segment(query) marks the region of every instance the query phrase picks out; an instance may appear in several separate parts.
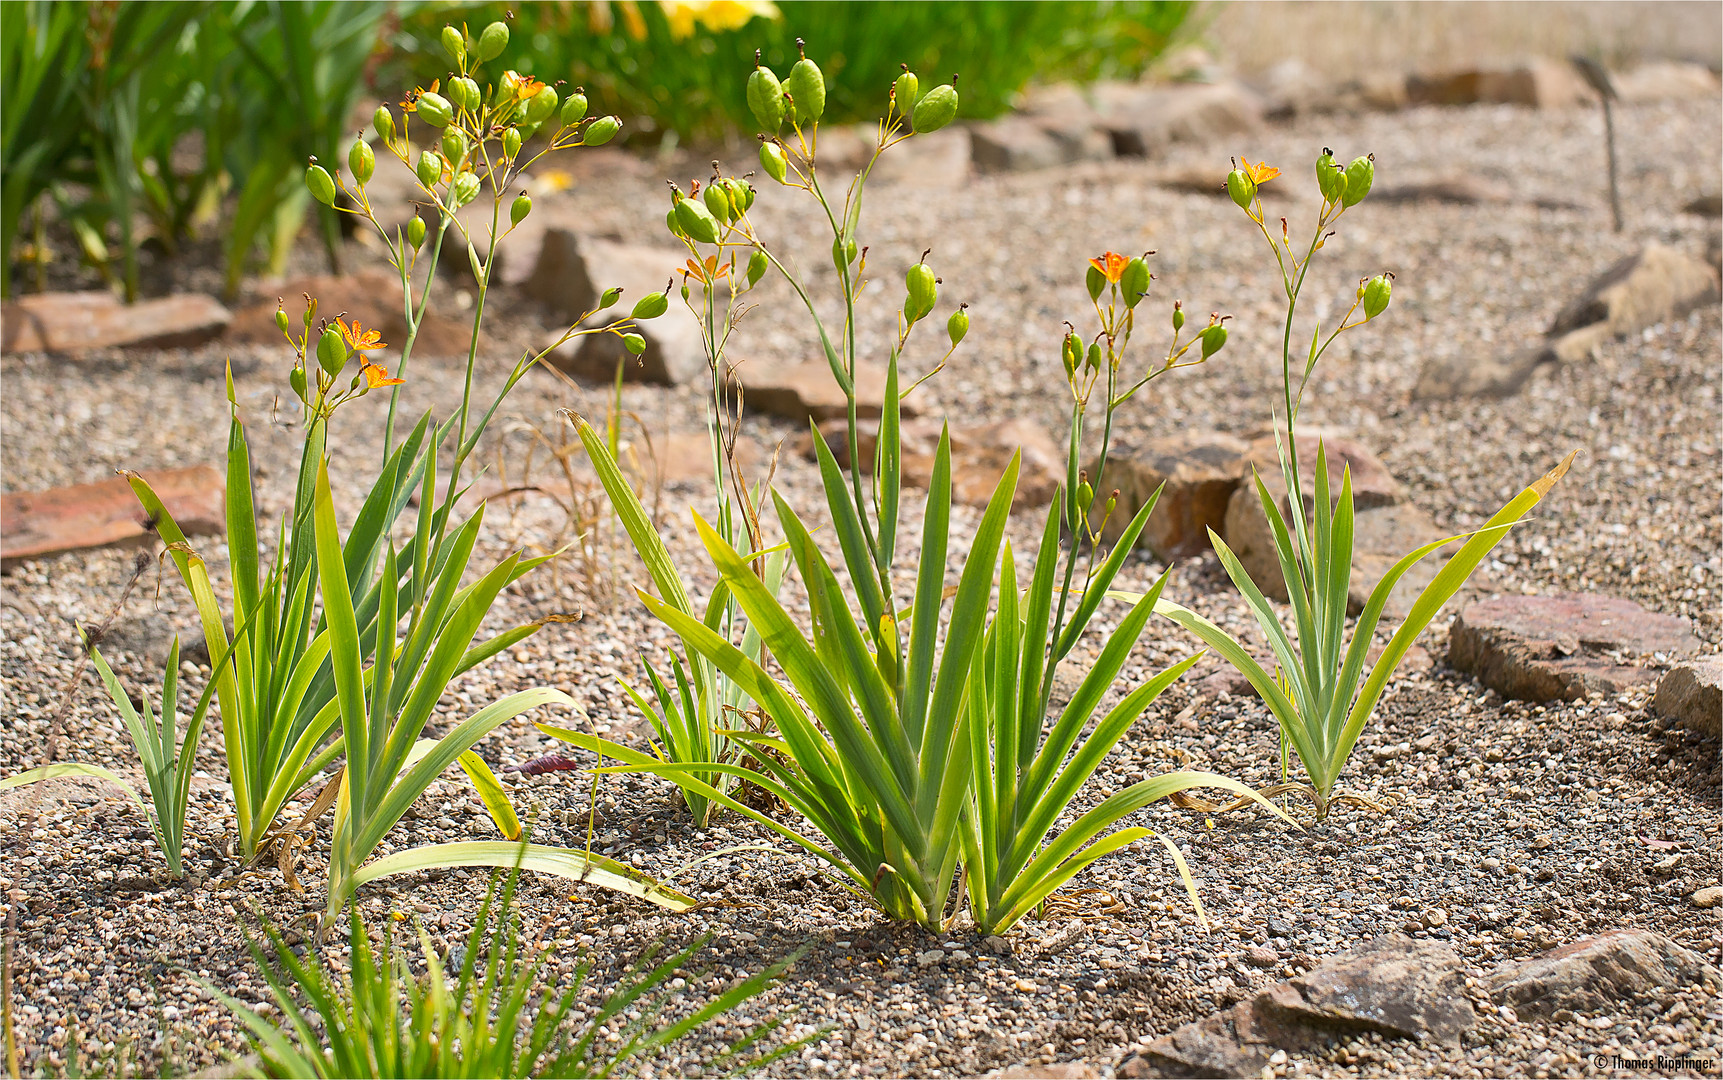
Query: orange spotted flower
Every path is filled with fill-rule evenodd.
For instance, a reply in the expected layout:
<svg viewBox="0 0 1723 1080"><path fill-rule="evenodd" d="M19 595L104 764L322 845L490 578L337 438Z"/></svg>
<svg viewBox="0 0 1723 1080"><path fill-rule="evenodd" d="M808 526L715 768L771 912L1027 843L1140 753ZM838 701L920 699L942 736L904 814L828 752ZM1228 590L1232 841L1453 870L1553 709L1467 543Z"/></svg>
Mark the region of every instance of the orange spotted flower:
<svg viewBox="0 0 1723 1080"><path fill-rule="evenodd" d="M521 75L515 93L516 99L523 102L532 99L544 88L545 84L527 75Z"/></svg>
<svg viewBox="0 0 1723 1080"><path fill-rule="evenodd" d="M720 265L716 255L708 255L703 265L693 259L688 260L684 272L694 276L707 283L714 283L720 278L728 274L731 268L729 264Z"/></svg>
<svg viewBox="0 0 1723 1080"><path fill-rule="evenodd" d="M400 104L403 110L415 113L418 99L426 93L436 93L440 84L440 79L433 80L428 88L415 87Z"/></svg>
<svg viewBox="0 0 1723 1080"><path fill-rule="evenodd" d="M1242 170L1254 185L1260 185L1280 176L1280 169L1267 165L1266 161L1253 165L1246 159L1241 158Z"/></svg>
<svg viewBox="0 0 1723 1080"><path fill-rule="evenodd" d="M337 326L347 343L350 350L359 353L386 348L387 344L380 341L380 330L365 330L356 318L350 327L343 319L337 317Z"/></svg>
<svg viewBox="0 0 1723 1080"><path fill-rule="evenodd" d="M362 357L362 365L361 370L367 380L367 389L373 389L381 387L404 384L404 379L389 376L387 370L381 366L370 362Z"/></svg>
<svg viewBox="0 0 1723 1080"><path fill-rule="evenodd" d="M1102 256L1090 260L1090 264L1097 270L1101 272L1108 282L1117 284L1130 261L1128 257L1109 251Z"/></svg>

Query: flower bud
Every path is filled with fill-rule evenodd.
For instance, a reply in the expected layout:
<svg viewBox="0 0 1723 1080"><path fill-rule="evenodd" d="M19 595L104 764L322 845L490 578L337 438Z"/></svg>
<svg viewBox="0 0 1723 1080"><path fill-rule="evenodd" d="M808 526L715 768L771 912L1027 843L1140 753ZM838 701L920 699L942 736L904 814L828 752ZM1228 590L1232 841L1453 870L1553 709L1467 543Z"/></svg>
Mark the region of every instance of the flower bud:
<svg viewBox="0 0 1723 1080"><path fill-rule="evenodd" d="M457 68L463 67L466 59L466 50L463 36L460 31L452 26L446 25L441 30L441 43L445 53Z"/></svg>
<svg viewBox="0 0 1723 1080"><path fill-rule="evenodd" d="M938 130L948 125L956 116L959 99L953 84L942 84L927 92L915 105L912 112L912 125L916 133L926 133Z"/></svg>
<svg viewBox="0 0 1723 1080"><path fill-rule="evenodd" d="M613 286L605 291L602 295L599 306L600 310L606 309L617 303L623 291L620 286Z"/></svg>
<svg viewBox="0 0 1723 1080"><path fill-rule="evenodd" d="M406 229L406 236L410 245L416 250L422 246L427 231L424 219L415 215L408 221Z"/></svg>
<svg viewBox="0 0 1723 1080"><path fill-rule="evenodd" d="M318 362L325 372L332 377L338 374L348 359L348 352L342 335L338 329L332 326L324 331L318 343L316 351Z"/></svg>
<svg viewBox="0 0 1723 1080"><path fill-rule="evenodd" d="M304 368L296 364L290 371L290 386L295 394L301 401L305 401L307 397L308 381Z"/></svg>
<svg viewBox="0 0 1723 1080"><path fill-rule="evenodd" d="M392 113L386 104L378 105L373 117L373 129L385 143L392 142L396 133L396 127Z"/></svg>
<svg viewBox="0 0 1723 1080"><path fill-rule="evenodd" d="M1143 259L1139 257L1130 259L1120 276L1120 287L1127 308L1134 308L1148 292L1151 276Z"/></svg>
<svg viewBox="0 0 1723 1080"><path fill-rule="evenodd" d="M524 192L517 196L511 205L510 214L511 225L517 226L530 214L532 207L532 199Z"/></svg>
<svg viewBox="0 0 1723 1080"><path fill-rule="evenodd" d="M526 122L540 125L556 112L559 102L559 95L553 87L547 85L542 87L535 95L526 102L524 110Z"/></svg>
<svg viewBox="0 0 1723 1080"><path fill-rule="evenodd" d="M849 265L855 262L859 252L856 242L852 239L839 237L834 239L831 252L834 265L841 275Z"/></svg>
<svg viewBox="0 0 1723 1080"><path fill-rule="evenodd" d="M761 165L764 171L775 180L780 183L786 183L787 171L787 160L781 146L774 142L766 142L762 144L759 156Z"/></svg>
<svg viewBox="0 0 1723 1080"><path fill-rule="evenodd" d="M479 62L486 62L500 55L508 43L510 34L507 26L502 21L492 21L482 32L476 47L476 54Z"/></svg>
<svg viewBox="0 0 1723 1080"><path fill-rule="evenodd" d="M720 182L711 182L703 191L703 201L715 220L721 223L729 223L735 219L735 207L727 191Z"/></svg>
<svg viewBox="0 0 1723 1080"><path fill-rule="evenodd" d="M1105 276L1101 270L1091 264L1086 271L1086 287L1091 300L1097 302L1107 283Z"/></svg>
<svg viewBox="0 0 1723 1080"><path fill-rule="evenodd" d="M1176 335L1182 328L1185 323L1185 315L1182 309L1182 303L1176 301L1172 314L1172 325Z"/></svg>
<svg viewBox="0 0 1723 1080"><path fill-rule="evenodd" d="M469 142L464 132L458 127L451 126L445 129L440 141L440 146L443 154L452 167L458 170L466 156L469 146Z"/></svg>
<svg viewBox="0 0 1723 1080"><path fill-rule="evenodd" d="M308 190L317 201L327 206L332 206L335 193L335 186L331 175L318 164L310 164L306 171L305 180Z"/></svg>
<svg viewBox="0 0 1723 1080"><path fill-rule="evenodd" d="M903 309L905 317L912 324L931 313L937 298L937 280L932 270L923 261L910 266L906 276L907 299Z"/></svg>
<svg viewBox="0 0 1723 1080"><path fill-rule="evenodd" d="M560 115L560 122L565 126L573 126L586 117L588 102L583 92L577 90L566 99L563 103Z"/></svg>
<svg viewBox="0 0 1723 1080"><path fill-rule="evenodd" d="M596 118L586 128L582 138L582 144L589 146L599 146L609 142L614 137L621 127L621 121L613 115Z"/></svg>
<svg viewBox="0 0 1723 1080"><path fill-rule="evenodd" d="M436 151L426 150L421 155L415 167L415 173L422 186L430 188L440 180L443 169L443 163Z"/></svg>
<svg viewBox="0 0 1723 1080"><path fill-rule="evenodd" d="M1199 336L1201 340L1202 358L1206 360L1219 351L1225 345L1227 338L1227 330L1224 325L1217 323L1204 329Z"/></svg>
<svg viewBox="0 0 1723 1080"><path fill-rule="evenodd" d="M473 112L478 110L481 102L481 94L477 83L473 79L464 76L451 79L448 88L448 98L457 109Z"/></svg>
<svg viewBox="0 0 1723 1080"><path fill-rule="evenodd" d="M1366 318L1371 319L1382 313L1389 305L1391 297L1391 281L1386 274L1370 278L1362 289L1362 300Z"/></svg>
<svg viewBox="0 0 1723 1080"><path fill-rule="evenodd" d="M1228 194L1239 207L1248 211L1255 193L1256 185L1244 171L1239 169L1234 169L1228 174L1226 182Z"/></svg>
<svg viewBox="0 0 1723 1080"><path fill-rule="evenodd" d="M893 83L892 98L900 115L906 115L912 112L919 99L919 85L917 76L906 69Z"/></svg>
<svg viewBox="0 0 1723 1080"><path fill-rule="evenodd" d="M444 97L433 92L427 92L420 96L416 105L416 110L422 119L434 127L445 127L452 122L454 113L452 104Z"/></svg>
<svg viewBox="0 0 1723 1080"><path fill-rule="evenodd" d="M522 144L522 137L518 128L510 127L504 132L502 140L505 160L513 161L518 155Z"/></svg>
<svg viewBox="0 0 1723 1080"><path fill-rule="evenodd" d="M358 184L362 186L366 184L374 173L375 163L374 153L368 143L361 137L356 139L349 152L348 159L350 170Z"/></svg>
<svg viewBox="0 0 1723 1080"><path fill-rule="evenodd" d="M1325 148L1324 152L1318 159L1315 166L1319 189L1324 200L1329 203L1339 203L1347 183L1345 170L1336 163L1331 152Z"/></svg>
<svg viewBox="0 0 1723 1080"><path fill-rule="evenodd" d="M654 319L664 314L668 309L668 299L664 293L654 292L642 297L634 306L631 313L632 318L638 320L647 320Z"/></svg>
<svg viewBox="0 0 1723 1080"><path fill-rule="evenodd" d="M282 308L278 307L275 317L275 321L280 331L286 333L289 326L289 319L286 313Z"/></svg>
<svg viewBox="0 0 1723 1080"><path fill-rule="evenodd" d="M967 304L963 303L949 318L947 325L949 339L954 349L965 337L969 328L969 317L966 312Z"/></svg>
<svg viewBox="0 0 1723 1080"><path fill-rule="evenodd" d="M1346 170L1346 183L1342 199L1344 207L1350 207L1362 201L1367 195L1372 185L1374 172L1373 155L1355 158Z"/></svg>
<svg viewBox="0 0 1723 1080"><path fill-rule="evenodd" d="M749 258L746 275L750 287L755 286L769 268L769 259L763 250L756 249Z"/></svg>
<svg viewBox="0 0 1723 1080"><path fill-rule="evenodd" d="M748 78L746 85L746 97L751 113L766 134L776 134L780 128L786 109L782 86L773 72L765 66L757 65Z"/></svg>
<svg viewBox="0 0 1723 1080"><path fill-rule="evenodd" d="M1093 487L1085 478L1079 481L1077 492L1077 505L1080 512L1086 513L1092 503L1094 496Z"/></svg>
<svg viewBox="0 0 1723 1080"><path fill-rule="evenodd" d="M1093 371L1098 370L1101 365L1102 357L1101 348L1098 341L1090 343L1085 360L1085 366L1087 370Z"/></svg>
<svg viewBox="0 0 1723 1080"><path fill-rule="evenodd" d="M644 337L638 334L628 333L622 336L624 347L632 354L638 356L644 352L646 345Z"/></svg>
<svg viewBox="0 0 1723 1080"><path fill-rule="evenodd" d="M826 99L826 89L822 73L814 61L803 57L793 67L783 83L783 91L790 97L790 115L793 121L800 126L806 126L818 121L823 113Z"/></svg>
<svg viewBox="0 0 1723 1080"><path fill-rule="evenodd" d="M690 238L703 243L715 243L717 239L717 223L710 211L698 199L684 198L675 203L675 212L677 221L681 228Z"/></svg>
<svg viewBox="0 0 1723 1080"><path fill-rule="evenodd" d="M450 189L450 197L454 206L459 207L471 202L479 194L480 184L479 178L475 173L465 172L456 177Z"/></svg>

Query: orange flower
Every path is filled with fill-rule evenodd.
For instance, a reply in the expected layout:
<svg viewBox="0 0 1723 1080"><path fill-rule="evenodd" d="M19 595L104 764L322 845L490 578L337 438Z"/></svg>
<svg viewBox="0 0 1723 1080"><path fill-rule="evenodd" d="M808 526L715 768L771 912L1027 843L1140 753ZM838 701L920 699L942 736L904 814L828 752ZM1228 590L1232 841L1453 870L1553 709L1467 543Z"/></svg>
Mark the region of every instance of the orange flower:
<svg viewBox="0 0 1723 1080"><path fill-rule="evenodd" d="M534 97L544 88L545 84L528 75L521 75L517 86L515 95L518 101L527 101Z"/></svg>
<svg viewBox="0 0 1723 1080"><path fill-rule="evenodd" d="M692 259L688 260L685 267L685 273L695 276L707 283L714 283L718 279L728 274L731 268L728 264L720 265L716 255L709 255L705 260L704 265Z"/></svg>
<svg viewBox="0 0 1723 1080"><path fill-rule="evenodd" d="M1243 170L1254 185L1260 185L1269 181L1280 175L1280 169L1269 166L1265 161L1253 166L1247 159L1241 159Z"/></svg>
<svg viewBox="0 0 1723 1080"><path fill-rule="evenodd" d="M364 361L361 369L366 379L368 389L374 389L379 387L404 384L404 379L390 377L385 369L379 365Z"/></svg>
<svg viewBox="0 0 1723 1080"><path fill-rule="evenodd" d="M1117 284L1130 260L1125 256L1109 251L1102 256L1090 260L1090 264L1104 275L1108 282Z"/></svg>
<svg viewBox="0 0 1723 1080"><path fill-rule="evenodd" d="M337 325L351 351L360 353L371 350L386 348L387 344L380 341L380 331L363 329L360 323L356 320L350 326L343 320L337 317Z"/></svg>
<svg viewBox="0 0 1723 1080"><path fill-rule="evenodd" d="M429 88L414 88L400 104L403 109L408 112L415 112L418 99L424 94L437 92L440 82L440 78L432 82Z"/></svg>

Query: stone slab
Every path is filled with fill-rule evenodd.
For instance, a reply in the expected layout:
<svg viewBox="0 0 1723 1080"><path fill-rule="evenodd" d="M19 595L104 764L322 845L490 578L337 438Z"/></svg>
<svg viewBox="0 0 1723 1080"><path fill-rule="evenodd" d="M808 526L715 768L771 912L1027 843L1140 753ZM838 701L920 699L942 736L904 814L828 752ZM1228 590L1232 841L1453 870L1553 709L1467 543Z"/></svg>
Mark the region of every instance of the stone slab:
<svg viewBox="0 0 1723 1080"><path fill-rule="evenodd" d="M1458 615L1450 631L1448 661L1455 669L1473 674L1505 697L1531 701L1576 700L1594 691L1616 693L1633 686L1648 686L1657 679L1658 670L1624 663L1625 658L1653 653L1683 657L1700 647L1686 619L1649 612L1631 601L1591 594L1570 593L1553 596L1497 596L1471 604Z"/></svg>
<svg viewBox="0 0 1723 1080"><path fill-rule="evenodd" d="M19 561L83 549L143 541L153 534L146 526L144 512L126 478L118 477L96 483L0 495L0 566L11 567ZM181 529L188 535L221 533L225 530L224 475L213 466L203 465L185 469L152 472L145 476Z"/></svg>
<svg viewBox="0 0 1723 1080"><path fill-rule="evenodd" d="M220 336L231 320L230 312L212 297L201 294L177 294L128 305L106 291L44 293L24 296L0 306L0 353L44 352L69 355L107 347L138 347L159 348L196 346Z"/></svg>

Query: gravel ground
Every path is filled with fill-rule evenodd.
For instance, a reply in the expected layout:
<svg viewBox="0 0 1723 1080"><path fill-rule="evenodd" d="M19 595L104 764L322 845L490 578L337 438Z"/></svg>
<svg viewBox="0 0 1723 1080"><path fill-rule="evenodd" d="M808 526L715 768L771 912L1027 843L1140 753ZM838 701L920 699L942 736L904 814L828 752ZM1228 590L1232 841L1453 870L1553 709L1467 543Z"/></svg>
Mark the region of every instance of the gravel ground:
<svg viewBox="0 0 1723 1080"><path fill-rule="evenodd" d="M684 917L546 878L523 888L524 911L615 973L650 939L715 935L701 962L719 983L806 946L785 984L731 1017L729 1035L794 1005L791 1030L830 1029L774 1072L798 1075L968 1075L1018 1063L1081 1060L1105 1076L1130 1048L1389 929L1449 941L1477 984L1494 965L1616 926L1646 927L1723 961L1716 913L1693 911L1687 895L1719 880L1717 749L1654 719L1643 692L1544 707L1505 701L1440 663L1396 680L1341 783L1394 805L1385 815L1343 808L1328 822L1291 832L1249 812L1212 818L1157 805L1137 816L1187 849L1214 927L1203 934L1159 846L1133 845L1079 878L1081 915L1027 922L1001 944L960 927L941 939L883 921L796 854L743 851L699 863L675 884L712 904ZM1678 210L1716 185L1723 107L1714 102L1624 106L1617 115L1630 227L1608 231L1597 112L1483 108L1308 119L1232 143L1178 148L1166 165L1265 157L1288 174L1270 187L1306 189L1317 150L1377 154L1379 187L1468 173L1513 185L1524 199L1504 205L1365 204L1348 214L1306 288L1318 315L1339 313L1359 275L1394 270L1395 306L1328 358L1305 420L1349 429L1377 452L1441 526L1467 528L1575 447L1576 469L1488 567L1492 590L1597 590L1690 618L1710 652L1719 648L1719 312L1713 307L1602 349L1595 363L1538 370L1523 394L1503 402L1412 403L1422 360L1519 350L1600 270L1652 238L1699 252L1715 223ZM1276 286L1260 240L1228 201L1148 187L1143 164L1123 161L976 181L953 191L880 187L868 200L870 260L883 284L863 297L864 348L881 346L900 270L931 244L946 303L968 300L975 328L929 399L955 417L1027 417L1061 431L1057 346L1063 320L1081 313L1083 260L1102 250L1159 250L1150 314L1181 298L1191 312L1231 311L1232 343L1210 366L1178 374L1121 416L1124 444L1178 425L1248 433L1265 425L1278 388ZM253 1001L267 996L236 929L247 910L290 925L321 908L317 845L298 870L309 891L291 893L276 870L237 867L223 835L231 816L217 729L203 740L188 827L189 880L169 885L143 817L106 790L66 780L0 796L0 833L25 829L0 870L18 932L13 991L24 1068L58 1072L74 1026L85 1053L155 1071L201 1068L243 1049L234 1023L196 980L206 977ZM8 356L1 366L6 491L219 460L225 439L220 346L77 361ZM1 775L58 759L136 770L116 715L86 676L59 726L53 723L77 656L69 620L100 621L133 575L133 553L102 551L28 563L0 580ZM433 726L515 688L553 684L579 697L602 732L638 739L640 726L615 681L668 639L618 588L640 574L608 529L589 557L532 577L497 604L494 625L579 609L581 622L552 627L452 688ZM1723 1055L1718 1002L1691 990L1543 1023L1496 1013L1474 987L1483 1021L1458 1052L1365 1038L1276 1067L1280 1075L1588 1075L1592 1053ZM1194 677L1164 694L1077 801L1076 814L1118 787L1186 761L1259 785L1277 778L1274 721L1255 699L1198 696ZM697 833L661 781L611 778L598 792L595 845L661 876L718 849L770 836L733 816ZM271 401L286 392L282 350L232 351L268 514L286 508L298 436ZM399 910L452 944L470 923L486 876L451 872L391 879L361 894L368 920ZM608 391L534 377L513 397L484 454L517 484L535 426L559 440L558 407L602 416ZM658 241L663 177L640 167L561 195L562 209L629 240ZM435 784L388 845L488 836L491 826L464 783ZM566 775L522 780L516 804L537 811L537 840L585 843L589 787ZM779 287L738 330L733 356L812 359L814 344ZM557 542L569 523L549 498L529 495L492 509L484 553ZM380 404L364 400L338 417L336 488L350 510L380 443ZM653 433L694 431L703 417L699 389L626 388L622 405ZM1167 595L1241 627L1245 614L1211 557L1178 567ZM500 295L480 385L496 385L514 349L542 332L534 306ZM444 414L460 397L457 365L417 361L408 401ZM193 621L177 581L147 572L121 618L157 609L181 627ZM771 188L754 211L777 237L818 235L815 210ZM1152 625L1120 692L1194 647L1170 625ZM480 746L494 765L510 766L553 747L523 719ZM798 508L820 506L812 468L786 454L776 478ZM686 529L671 527L672 547L699 590L711 585ZM660 491L665 521L710 498L696 486ZM709 1033L659 1070L689 1074L717 1043ZM789 423L750 418L747 435L768 446L797 434ZM137 656L110 657L130 686L158 677ZM1145 586L1162 568L1142 559L1127 566L1125 586ZM1314 202L1281 194L1278 205L1308 222ZM952 528L961 551L977 514L958 510ZM1440 658L1446 631L1436 627L1423 644ZM832 278L815 244L813 282ZM223 546L203 541L219 577Z"/></svg>

